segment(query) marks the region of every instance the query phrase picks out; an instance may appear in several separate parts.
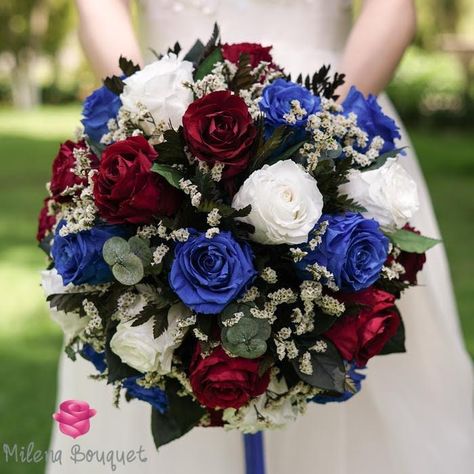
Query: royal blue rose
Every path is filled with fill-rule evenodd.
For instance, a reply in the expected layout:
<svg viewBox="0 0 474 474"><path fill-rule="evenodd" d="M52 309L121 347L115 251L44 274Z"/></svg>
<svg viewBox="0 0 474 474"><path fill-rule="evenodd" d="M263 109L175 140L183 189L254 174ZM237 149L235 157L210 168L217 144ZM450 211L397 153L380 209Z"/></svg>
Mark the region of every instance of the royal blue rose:
<svg viewBox="0 0 474 474"><path fill-rule="evenodd" d="M321 217L319 222L328 221L328 227L322 238L322 242L313 250L304 248L308 253L297 265L300 275L307 278L309 276L305 266L316 263L327 268L334 276L335 282L342 291L351 292L357 292L369 287L379 278L381 269L387 259L389 240L381 231L378 223L372 219L366 219L359 213L348 213L339 215L330 215L326 214Z"/></svg>
<svg viewBox="0 0 474 474"><path fill-rule="evenodd" d="M82 115L83 115L82 123L84 127L86 135L95 142L99 142L104 134L108 133L108 129L107 124L110 119L116 118L118 111L122 104L120 98L114 93L104 86L96 90L85 99Z"/></svg>
<svg viewBox="0 0 474 474"><path fill-rule="evenodd" d="M126 233L123 227L106 225L96 226L89 230L76 233L71 233L65 236L61 236L59 231L66 224L63 220L57 227L51 251L55 267L62 278L64 285L71 283L77 285L86 284L99 284L108 282L114 280L110 268L104 260L102 254L102 249L106 241L114 236L119 236L124 237Z"/></svg>
<svg viewBox="0 0 474 474"><path fill-rule="evenodd" d="M105 371L107 367L105 359L105 352L98 352L89 344L84 344L84 345L80 353L83 358L91 362L97 370L101 373Z"/></svg>
<svg viewBox="0 0 474 474"><path fill-rule="evenodd" d="M172 288L186 306L198 312L208 314L216 314L220 312L232 301L239 297L256 275L256 271L253 264L253 254L249 245L244 242L240 243L235 240L230 232L221 232L212 238L207 238L205 234L189 228L190 236L186 242L176 244L174 258L169 277L169 281Z"/></svg>
<svg viewBox="0 0 474 474"><path fill-rule="evenodd" d="M320 98L304 87L296 83L279 78L264 88L262 95L262 99L259 104L261 110L265 115L265 137L268 139L275 129L283 125L289 126L293 129L295 133L292 141L304 139L306 132L305 128L307 123L308 116L317 112L320 108ZM297 118L291 126L285 118L292 110L292 101L298 100L301 108L307 112L299 118Z"/></svg>
<svg viewBox="0 0 474 474"><path fill-rule="evenodd" d="M316 395L311 401L320 404L324 404L334 402L338 402L338 403L347 401L360 391L362 387L362 382L366 377L366 375L356 371L356 364L350 364L346 375L347 385L351 385L351 390L346 389L344 393L339 395L321 394Z"/></svg>
<svg viewBox="0 0 474 474"><path fill-rule="evenodd" d="M383 138L384 144L381 153L385 153L395 149L395 139L401 138L398 127L394 120L383 113L382 107L378 104L376 96L370 94L366 99L363 94L354 87L351 88L343 103L344 115L354 112L357 116L357 125L368 134L368 144L366 148L359 151L365 151L374 137L379 136Z"/></svg>
<svg viewBox="0 0 474 474"><path fill-rule="evenodd" d="M142 376L134 376L126 379L122 382L123 386L126 390L126 396L129 398L135 398L146 402L150 404L162 414L166 412L168 408L168 400L165 392L157 387L150 388L146 388L138 384L137 381Z"/></svg>

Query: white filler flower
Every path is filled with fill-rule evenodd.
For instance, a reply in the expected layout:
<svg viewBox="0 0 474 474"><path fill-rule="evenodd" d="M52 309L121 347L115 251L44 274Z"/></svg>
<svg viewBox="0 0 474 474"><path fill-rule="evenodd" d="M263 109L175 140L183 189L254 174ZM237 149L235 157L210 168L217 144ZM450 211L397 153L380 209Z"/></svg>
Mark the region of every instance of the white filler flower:
<svg viewBox="0 0 474 474"><path fill-rule="evenodd" d="M323 198L314 178L309 174L302 167L291 160L284 160L271 165L267 165L251 174L239 190L233 199L232 206L237 209L243 208L250 204L252 208L251 213L241 220L255 226L255 233L250 237L261 244L299 244L307 241L309 233L321 216L323 205Z"/></svg>
<svg viewBox="0 0 474 474"><path fill-rule="evenodd" d="M390 158L380 168L363 172L354 169L348 174L349 181L341 186L339 190L342 194L346 194L368 211L364 213L364 217L376 219L383 228L401 228L410 220L419 208L419 201L416 183L395 158Z"/></svg>
<svg viewBox="0 0 474 474"><path fill-rule="evenodd" d="M120 97L124 108L133 113L140 113L140 104L149 111L157 124L163 121L167 123L170 121L175 128L182 124L182 118L188 106L193 100L193 94L191 90L184 86L183 82L192 82L193 64L188 61L180 61L175 54L168 54L161 59L150 64L124 80L125 86Z"/></svg>
<svg viewBox="0 0 474 474"><path fill-rule="evenodd" d="M117 327L117 331L112 338L110 344L111 349L124 363L137 370L143 373L156 370L163 374L170 372L174 349L179 346L183 335L177 329L179 320L187 318L191 315L191 311L182 304L178 303L170 308L168 315L168 328L162 335L155 339L153 335L153 321L151 319L144 324L133 327L132 325L133 321L121 322Z"/></svg>

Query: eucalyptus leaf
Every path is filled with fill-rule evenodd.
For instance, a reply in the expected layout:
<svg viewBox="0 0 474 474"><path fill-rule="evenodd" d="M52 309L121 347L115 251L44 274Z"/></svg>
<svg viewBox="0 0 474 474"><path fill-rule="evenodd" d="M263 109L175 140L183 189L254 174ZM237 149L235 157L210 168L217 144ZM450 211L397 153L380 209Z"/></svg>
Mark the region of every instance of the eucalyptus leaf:
<svg viewBox="0 0 474 474"><path fill-rule="evenodd" d="M128 242L132 253L139 257L145 267L149 266L153 259L153 252L149 246L149 242L143 239L138 236L133 236Z"/></svg>
<svg viewBox="0 0 474 474"><path fill-rule="evenodd" d="M169 184L178 189L180 189L179 181L184 177L183 173L178 170L170 165L163 164L159 163L155 163L152 168L152 171L162 176Z"/></svg>
<svg viewBox="0 0 474 474"><path fill-rule="evenodd" d="M236 356L252 359L262 356L267 350L267 341L271 334L271 327L268 321L253 317L250 313L251 305L245 304L234 304L227 308L220 318L220 323L222 328L221 335L222 344L231 353ZM243 313L242 318L230 326L223 323L233 319L236 313Z"/></svg>
<svg viewBox="0 0 474 474"><path fill-rule="evenodd" d="M134 285L140 282L144 276L144 269L143 264L139 257L133 254L128 254L112 267L112 272L115 278L121 283L128 286Z"/></svg>
<svg viewBox="0 0 474 474"><path fill-rule="evenodd" d="M129 254L131 250L128 242L124 239L120 237L115 236L107 240L104 245L102 251L103 257L106 263L112 266L119 262L123 258Z"/></svg>
<svg viewBox="0 0 474 474"><path fill-rule="evenodd" d="M424 253L428 250L433 247L437 244L441 242L440 240L423 236L411 231L400 229L392 233L388 233L387 235L393 244L400 248L403 251L420 254Z"/></svg>

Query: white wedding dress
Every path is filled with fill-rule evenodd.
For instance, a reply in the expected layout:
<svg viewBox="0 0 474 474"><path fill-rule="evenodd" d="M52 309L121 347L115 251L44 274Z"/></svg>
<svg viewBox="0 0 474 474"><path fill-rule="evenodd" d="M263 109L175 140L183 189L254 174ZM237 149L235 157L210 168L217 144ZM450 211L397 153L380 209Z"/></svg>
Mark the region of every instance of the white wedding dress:
<svg viewBox="0 0 474 474"><path fill-rule="evenodd" d="M283 430L265 433L267 474L314 474L474 474L473 378L471 362L463 346L444 249L440 244L428 253L428 261L421 276L420 286L407 291L400 303L407 334L407 353L374 358L370 361L362 391L347 403L311 406L306 414ZM309 73L328 63L336 65L351 27L351 1L345 0L145 0L140 3L141 23L140 28L143 44L163 52L178 39L185 51L199 36L204 42L210 34L214 22L218 20L224 42L252 41L274 46L273 58L295 76L300 72ZM245 469L242 437L236 432L224 432L221 428L196 429L156 453L151 436L149 405L140 401L123 402L119 411L112 406L112 390L101 383L89 380L86 375L93 373L92 365L84 361L73 363L63 356L60 365L58 402L73 398L87 401L97 411L88 434L76 441L64 436L54 427L51 449L63 449L63 462L49 464L47 474L91 474L111 472L110 467L96 463L74 464L67 458L70 447L77 442L83 450L131 450L143 445L148 461L119 466L116 472L135 474L243 474ZM428 192L411 147L403 162L418 183L421 199L421 210L412 223L426 235L440 237ZM396 118L395 112L386 98L380 97L386 113ZM402 131L405 144L409 145L406 132Z"/></svg>

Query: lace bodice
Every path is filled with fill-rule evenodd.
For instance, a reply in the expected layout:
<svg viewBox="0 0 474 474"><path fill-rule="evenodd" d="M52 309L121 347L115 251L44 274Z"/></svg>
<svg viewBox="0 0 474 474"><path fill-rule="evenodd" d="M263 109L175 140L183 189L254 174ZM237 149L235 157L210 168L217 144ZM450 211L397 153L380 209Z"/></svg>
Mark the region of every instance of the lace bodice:
<svg viewBox="0 0 474 474"><path fill-rule="evenodd" d="M152 48L158 51L163 51L178 39L184 50L189 48L198 37L205 41L209 37L215 20L220 24L223 42L251 41L273 46L273 55L276 61L284 66L287 71L295 73L308 73L313 71L323 63L335 64L346 41L351 26L351 0L142 0L140 4L141 26L140 30L144 48Z"/></svg>

